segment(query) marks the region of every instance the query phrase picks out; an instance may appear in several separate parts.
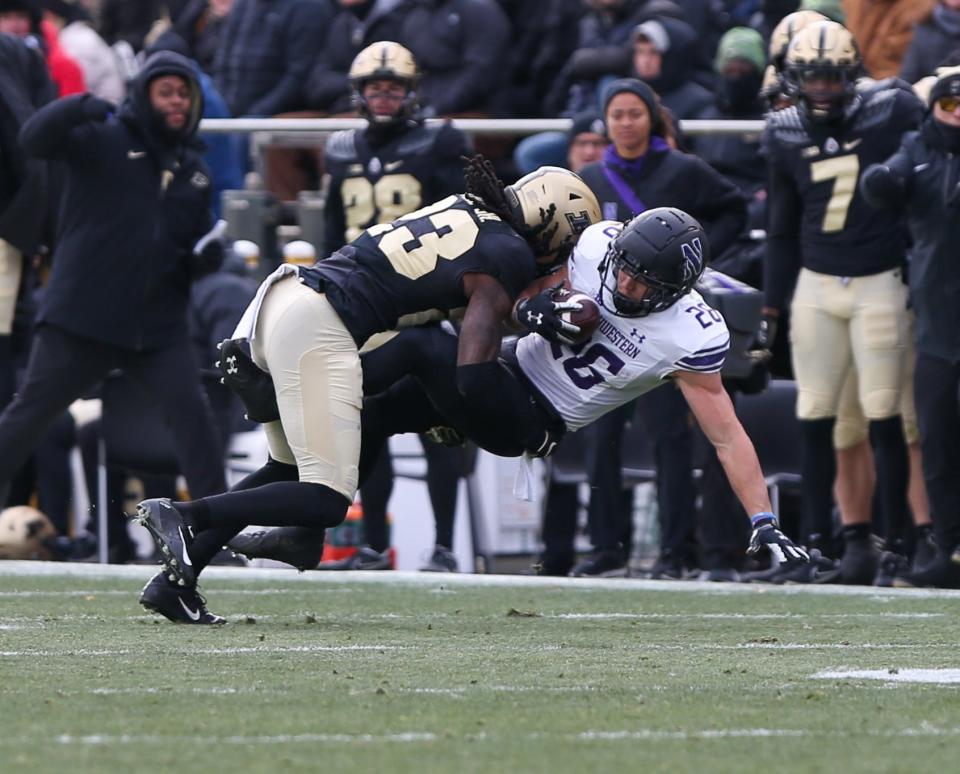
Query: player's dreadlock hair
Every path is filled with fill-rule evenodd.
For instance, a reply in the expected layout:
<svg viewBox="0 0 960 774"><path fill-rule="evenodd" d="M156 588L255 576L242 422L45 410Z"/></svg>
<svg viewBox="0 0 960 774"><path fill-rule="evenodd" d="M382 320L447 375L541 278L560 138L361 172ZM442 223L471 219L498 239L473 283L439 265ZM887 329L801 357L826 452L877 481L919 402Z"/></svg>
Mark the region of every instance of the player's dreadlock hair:
<svg viewBox="0 0 960 774"><path fill-rule="evenodd" d="M547 209L540 208L540 224L531 226L524 220L522 210L516 203L511 204L505 185L498 177L490 161L481 154L477 154L469 158L463 157L466 163L464 171L467 195L479 203L482 208L496 215L509 225L528 242L535 255L550 253L550 243L560 225L554 221L556 213L556 204L551 204Z"/></svg>

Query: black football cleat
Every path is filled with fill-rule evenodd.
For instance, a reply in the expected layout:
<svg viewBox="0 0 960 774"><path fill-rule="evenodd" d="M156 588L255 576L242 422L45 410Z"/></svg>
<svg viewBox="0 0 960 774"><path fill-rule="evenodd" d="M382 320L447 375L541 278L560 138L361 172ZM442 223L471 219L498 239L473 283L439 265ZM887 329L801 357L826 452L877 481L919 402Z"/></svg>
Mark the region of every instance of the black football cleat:
<svg viewBox="0 0 960 774"><path fill-rule="evenodd" d="M851 585L873 585L879 569L881 552L872 535L861 539L846 540L844 553L840 561L840 583Z"/></svg>
<svg viewBox="0 0 960 774"><path fill-rule="evenodd" d="M196 587L182 588L170 582L163 572L154 576L144 587L138 601L146 610L163 616L172 622L197 625L218 625L226 623L226 619L209 612L206 607L206 601Z"/></svg>
<svg viewBox="0 0 960 774"><path fill-rule="evenodd" d="M193 587L196 582L196 576L187 548L193 534L180 513L173 505L169 497L143 500L137 507L137 515L131 520L145 527L153 536L161 555L161 564L169 580L182 587Z"/></svg>
<svg viewBox="0 0 960 774"><path fill-rule="evenodd" d="M950 552L938 549L934 559L923 569L905 573L896 576L893 583L895 587L907 588L914 587L933 587L953 589L960 589L960 549Z"/></svg>
<svg viewBox="0 0 960 774"><path fill-rule="evenodd" d="M594 553L576 564L570 572L570 577L605 578L626 577L628 573L627 562L622 552L615 550L602 550Z"/></svg>
<svg viewBox="0 0 960 774"><path fill-rule="evenodd" d="M379 552L367 545L358 547L354 554L344 559L321 562L317 567L318 570L333 571L385 571L394 569L389 549Z"/></svg>
<svg viewBox="0 0 960 774"><path fill-rule="evenodd" d="M458 564L454 553L444 546L440 544L436 545L428 562L424 566L420 568L420 572L447 572L454 573L458 571Z"/></svg>
<svg viewBox="0 0 960 774"><path fill-rule="evenodd" d="M283 562L303 571L316 568L322 556L325 533L323 529L315 529L303 527L279 527L255 532L241 532L228 542L227 548L250 559L261 558Z"/></svg>

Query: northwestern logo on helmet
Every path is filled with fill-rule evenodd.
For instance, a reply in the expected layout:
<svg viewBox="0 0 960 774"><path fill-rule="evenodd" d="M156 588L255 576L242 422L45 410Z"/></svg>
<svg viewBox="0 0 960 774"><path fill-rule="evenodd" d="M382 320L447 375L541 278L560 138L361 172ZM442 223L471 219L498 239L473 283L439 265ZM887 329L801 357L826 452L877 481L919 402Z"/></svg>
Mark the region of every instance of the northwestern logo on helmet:
<svg viewBox="0 0 960 774"><path fill-rule="evenodd" d="M685 274L688 276L699 276L703 269L703 248L702 243L699 237L694 237L690 242L682 243L681 248L682 253L685 260Z"/></svg>

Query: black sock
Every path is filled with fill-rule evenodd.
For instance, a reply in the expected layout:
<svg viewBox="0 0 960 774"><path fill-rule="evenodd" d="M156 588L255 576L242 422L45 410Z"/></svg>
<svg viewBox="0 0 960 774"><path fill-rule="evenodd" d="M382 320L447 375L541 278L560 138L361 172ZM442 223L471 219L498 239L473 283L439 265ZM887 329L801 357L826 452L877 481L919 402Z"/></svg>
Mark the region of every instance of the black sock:
<svg viewBox="0 0 960 774"><path fill-rule="evenodd" d="M872 532L872 525L868 522L845 525L842 529L842 535L845 543L854 542L860 542L869 539Z"/></svg>
<svg viewBox="0 0 960 774"><path fill-rule="evenodd" d="M260 524L266 526L299 526L315 528L324 528L336 526L344 520L350 501L346 496L320 484L301 482L276 482L250 489L211 496L191 503L192 516L205 507L209 509L208 515L199 517L205 520L209 528L233 527L241 529L249 524Z"/></svg>
<svg viewBox="0 0 960 774"><path fill-rule="evenodd" d="M881 532L885 540L891 544L895 544L904 532L908 522L908 513L907 494L909 475L909 464L908 455L900 415L880 420L871 420L869 424L870 439L874 454L876 471L876 496L881 516Z"/></svg>
<svg viewBox="0 0 960 774"><path fill-rule="evenodd" d="M384 552L389 547L389 532L387 524L387 505L393 489L393 469L389 449L385 444L361 487L360 496L363 509L363 519L364 541L377 552Z"/></svg>
<svg viewBox="0 0 960 774"><path fill-rule="evenodd" d="M832 491L836 473L835 457L832 439L835 418L800 421L802 443L801 452L801 491L802 527L805 538L811 542L824 539L833 533L833 511L834 503Z"/></svg>

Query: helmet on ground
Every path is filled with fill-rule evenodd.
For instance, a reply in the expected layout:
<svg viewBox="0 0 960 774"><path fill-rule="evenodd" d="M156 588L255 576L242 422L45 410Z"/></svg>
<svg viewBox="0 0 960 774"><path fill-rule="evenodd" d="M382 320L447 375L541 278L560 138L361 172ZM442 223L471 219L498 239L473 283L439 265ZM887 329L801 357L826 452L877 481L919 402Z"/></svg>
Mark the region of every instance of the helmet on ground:
<svg viewBox="0 0 960 774"><path fill-rule="evenodd" d="M859 50L851 32L837 22L825 21L807 26L796 35L790 44L785 59L785 75L788 86L799 99L799 103L812 121L831 121L842 117L844 110L855 94L855 83L861 72L861 59Z"/></svg>
<svg viewBox="0 0 960 774"><path fill-rule="evenodd" d="M641 317L666 310L692 289L700 277L709 258L709 247L704 229L692 216L677 208L662 207L645 211L626 223L619 235L611 240L606 254L599 268L603 287L601 302L608 310L625 317ZM640 296L620 291L620 273L645 287ZM613 309L605 305L612 299Z"/></svg>
<svg viewBox="0 0 960 774"><path fill-rule="evenodd" d="M352 99L356 110L364 117L374 123L388 123L409 118L418 110L416 90L419 78L419 70L413 54L403 46L398 43L390 41L381 41L364 48L354 59L349 71L348 77L352 90ZM363 94L364 87L369 81L386 80L396 81L404 85L406 94L397 111L389 116L373 114L367 101Z"/></svg>
<svg viewBox="0 0 960 774"><path fill-rule="evenodd" d="M552 265L567 258L580 235L584 230L601 219L601 209L595 194L577 174L559 167L542 166L505 188L505 195L515 223L524 225L522 235L527 239L541 263Z"/></svg>

